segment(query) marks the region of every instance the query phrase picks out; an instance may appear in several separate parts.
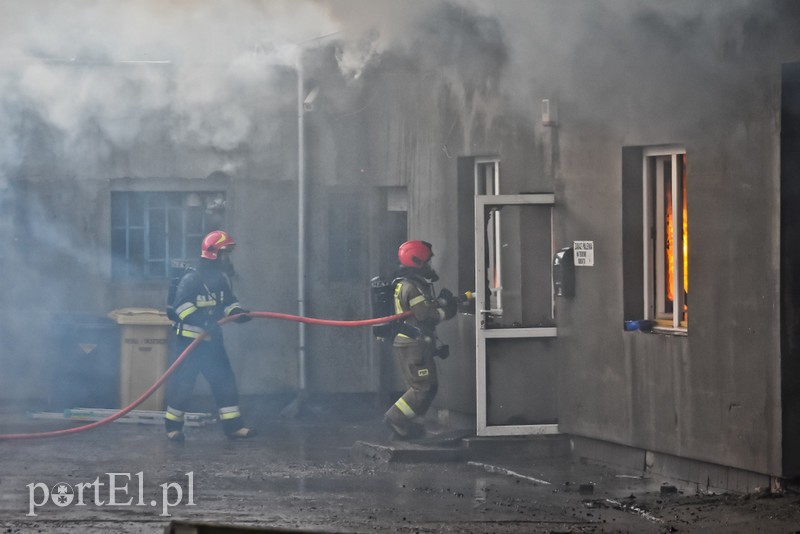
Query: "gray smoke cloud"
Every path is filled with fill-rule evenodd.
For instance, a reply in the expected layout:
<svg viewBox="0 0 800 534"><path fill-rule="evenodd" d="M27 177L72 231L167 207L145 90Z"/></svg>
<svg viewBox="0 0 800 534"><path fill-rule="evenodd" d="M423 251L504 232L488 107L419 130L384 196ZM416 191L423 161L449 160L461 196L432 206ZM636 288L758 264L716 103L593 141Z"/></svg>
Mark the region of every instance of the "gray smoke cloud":
<svg viewBox="0 0 800 534"><path fill-rule="evenodd" d="M248 144L257 129L262 145L270 140L269 121L257 122L256 108L262 117L290 111L294 96L277 90L280 69L294 69L299 47L333 46L342 78L356 84L368 68L378 65L383 54L409 55L425 69L442 68L455 94L464 99L464 83L487 65L475 59L485 55L486 46L503 45L497 23L472 25L468 8L445 2L420 2L337 0L333 2L276 0L190 0L174 2L151 0L117 3L94 0L47 0L25 3L3 0L0 4L0 180L6 183L9 174L25 164L29 174L73 175L76 169L100 169L116 154L129 150L142 140L156 139L195 150L210 150L229 154L229 166L220 170L235 174L238 165L234 153ZM31 159L30 146L48 145L54 171ZM492 26L490 36L485 35L486 26Z"/></svg>
<svg viewBox="0 0 800 534"><path fill-rule="evenodd" d="M22 162L26 133L19 125L32 116L59 134L65 159L77 154L81 161L107 158L111 151L129 148L142 136L152 135L152 128L168 129L168 140L195 148L231 151L245 143L253 130L252 107L281 103L276 98L258 98L269 92L277 67L294 65L296 43L333 31L333 24L313 2L197 1L163 2L149 0L115 3L90 0L64 1L46 0L28 3L4 1L0 4L0 137L0 164L6 171Z"/></svg>
<svg viewBox="0 0 800 534"><path fill-rule="evenodd" d="M247 144L255 129L254 107L267 114L291 103L291 96L274 93L277 68L294 68L298 46L318 46L329 35L342 76L354 84L387 54L409 57L423 69L440 71L468 120L474 121L477 108L488 125L499 101L513 102L521 113L531 115L538 99L559 91L561 98L576 101L607 92L612 99L614 82L649 64L668 66L675 49L693 49L696 66L717 74L725 67L718 50L735 52L747 46L741 21L767 32L779 15L745 0L710 1L682 0L651 1L633 0L508 0L493 3L486 0L420 1L378 0L206 0L110 2L99 0L39 0L35 2L0 0L0 181L24 160L26 140L41 134L36 125L59 133L49 141L59 143L59 159L101 160L155 135L175 144L230 153ZM721 38L710 26L730 22L730 35ZM666 84L659 78L642 82L655 92ZM636 44L644 33L651 36L652 47L644 49Z"/></svg>
<svg viewBox="0 0 800 534"><path fill-rule="evenodd" d="M781 29L781 14L792 7L790 2L751 2L747 0L675 0L653 1L631 0L538 0L534 2L510 0L496 3L470 2L474 11L497 20L505 40L509 61L498 89L518 110L535 109L540 98L555 98L580 111L580 115L601 120L616 117L622 112L646 113L651 108L679 109L689 100L696 101L702 84L729 84L732 91L749 81L740 69L744 59L760 54L774 59L786 42L798 37ZM624 86L633 88L629 94L619 90Z"/></svg>

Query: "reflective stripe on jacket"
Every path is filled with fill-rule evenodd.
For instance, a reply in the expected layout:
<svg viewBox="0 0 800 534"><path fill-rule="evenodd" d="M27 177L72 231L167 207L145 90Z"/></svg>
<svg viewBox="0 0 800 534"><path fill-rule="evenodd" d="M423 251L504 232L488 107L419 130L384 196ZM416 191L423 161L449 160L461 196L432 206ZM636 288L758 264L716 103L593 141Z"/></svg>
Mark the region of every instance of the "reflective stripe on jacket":
<svg viewBox="0 0 800 534"><path fill-rule="evenodd" d="M411 331L415 331L424 336L431 336L437 324L444 319L444 311L439 306L435 298L433 285L426 281L411 277L399 279L395 286L394 296L395 312L399 314L411 310L412 316L404 320L403 324L409 326ZM400 341L414 339L406 333L399 333L395 338Z"/></svg>
<svg viewBox="0 0 800 534"><path fill-rule="evenodd" d="M216 322L225 317L239 312L242 308L232 290L230 280L224 272L211 269L200 269L187 272L178 284L173 305L179 318L176 324L176 334L188 338L197 338L205 331L211 322Z"/></svg>

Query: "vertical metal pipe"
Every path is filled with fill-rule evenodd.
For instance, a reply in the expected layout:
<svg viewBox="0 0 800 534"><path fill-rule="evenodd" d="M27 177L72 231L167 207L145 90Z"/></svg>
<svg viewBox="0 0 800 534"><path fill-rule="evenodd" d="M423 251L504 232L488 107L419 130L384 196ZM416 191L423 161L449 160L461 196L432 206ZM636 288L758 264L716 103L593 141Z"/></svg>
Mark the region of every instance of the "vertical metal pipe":
<svg viewBox="0 0 800 534"><path fill-rule="evenodd" d="M298 299L298 315L305 316L306 241L306 188L304 114L304 75L302 58L303 48L298 46L296 61L297 83L297 92L298 146L297 153L298 159L297 163L298 167L298 279L297 283ZM299 322L299 329L298 363L299 369L298 383L301 394L306 388L306 354L305 350L306 342L305 323Z"/></svg>
<svg viewBox="0 0 800 534"><path fill-rule="evenodd" d="M308 44L319 41L337 34L336 32L299 43L296 50L297 96L298 144L297 152L298 162L298 279L297 283L298 299L298 315L305 316L306 282L307 271L306 258L306 209L307 205L305 151L304 104L305 95L304 82L303 54ZM292 407L297 411L300 400L305 396L307 381L306 336L305 323L298 323L298 379L299 395Z"/></svg>

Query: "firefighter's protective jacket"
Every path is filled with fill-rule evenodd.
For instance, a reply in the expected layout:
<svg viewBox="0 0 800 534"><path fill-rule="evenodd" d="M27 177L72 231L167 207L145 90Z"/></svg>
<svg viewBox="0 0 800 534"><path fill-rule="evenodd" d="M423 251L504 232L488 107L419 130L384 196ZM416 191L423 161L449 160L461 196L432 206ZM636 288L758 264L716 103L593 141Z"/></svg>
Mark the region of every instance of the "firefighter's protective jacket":
<svg viewBox="0 0 800 534"><path fill-rule="evenodd" d="M399 314L410 310L413 314L404 320L400 326L394 341L401 344L413 342L422 337L428 337L433 338L436 325L445 319L445 312L437 301L433 284L426 279L412 274L410 269L399 274L395 286L394 294L395 312Z"/></svg>
<svg viewBox="0 0 800 534"><path fill-rule="evenodd" d="M177 288L173 305L178 317L176 325L176 331L179 336L190 338L196 338L202 333L210 330L220 332L213 327L221 318L244 312L233 292L229 277L221 270L213 268L202 268L187 272L180 281Z"/></svg>

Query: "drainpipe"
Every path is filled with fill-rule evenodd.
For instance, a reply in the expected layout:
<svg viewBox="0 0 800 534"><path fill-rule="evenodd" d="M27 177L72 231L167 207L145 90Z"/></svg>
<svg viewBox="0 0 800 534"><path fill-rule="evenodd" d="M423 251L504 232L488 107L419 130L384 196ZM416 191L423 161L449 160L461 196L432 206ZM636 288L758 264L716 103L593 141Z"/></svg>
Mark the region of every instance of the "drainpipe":
<svg viewBox="0 0 800 534"><path fill-rule="evenodd" d="M297 221L298 243L298 276L297 281L298 315L305 317L305 308L306 248L306 188L304 114L304 74L302 62L303 46L298 46L296 54L297 98L297 119L298 135L297 139L298 193L298 217ZM304 322L298 322L298 395L281 411L280 416L286 418L295 418L306 398L306 337L305 326Z"/></svg>
<svg viewBox="0 0 800 534"><path fill-rule="evenodd" d="M296 61L297 81L298 154L298 288L298 315L305 317L306 242L306 202L305 143L304 120L304 74L302 58L303 48L298 49ZM305 324L301 322L299 326L299 340L298 353L299 371L298 384L301 396L305 395L306 385L306 354L305 349L306 345Z"/></svg>
<svg viewBox="0 0 800 534"><path fill-rule="evenodd" d="M306 257L306 207L307 203L306 182L305 151L304 103L305 97L303 59L303 53L308 45L338 34L338 32L330 33L298 44L296 51L297 95L298 145L297 151L298 179L298 277L297 281L298 301L298 315L305 317L306 279L307 272ZM299 322L298 333L298 395L280 414L285 417L295 417L306 397L307 379L306 338L305 323Z"/></svg>

